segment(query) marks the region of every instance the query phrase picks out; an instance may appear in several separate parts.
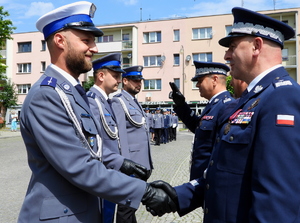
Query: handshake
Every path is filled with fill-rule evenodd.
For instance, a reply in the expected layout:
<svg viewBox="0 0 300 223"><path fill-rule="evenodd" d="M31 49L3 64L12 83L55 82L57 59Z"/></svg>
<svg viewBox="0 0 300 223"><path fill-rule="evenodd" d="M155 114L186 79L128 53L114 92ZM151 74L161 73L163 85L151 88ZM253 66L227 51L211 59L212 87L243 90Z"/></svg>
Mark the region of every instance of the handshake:
<svg viewBox="0 0 300 223"><path fill-rule="evenodd" d="M165 213L176 212L178 208L178 199L177 194L174 188L169 184L163 181L159 180L160 181L155 181L147 184L146 190L142 200L143 205L145 205L148 212L149 212L154 216L161 216L165 214Z"/></svg>

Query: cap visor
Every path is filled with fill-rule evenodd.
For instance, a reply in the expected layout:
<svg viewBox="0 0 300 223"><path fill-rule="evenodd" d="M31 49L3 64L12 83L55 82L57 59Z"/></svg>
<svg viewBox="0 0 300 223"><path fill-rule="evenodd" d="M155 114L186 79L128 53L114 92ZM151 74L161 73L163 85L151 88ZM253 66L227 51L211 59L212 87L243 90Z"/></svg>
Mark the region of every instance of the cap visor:
<svg viewBox="0 0 300 223"><path fill-rule="evenodd" d="M117 72L122 73L126 73L123 69L119 68L115 68L105 67L107 69Z"/></svg>
<svg viewBox="0 0 300 223"><path fill-rule="evenodd" d="M94 36L98 37L103 36L104 33L99 29L93 26L73 26L75 27L70 27L70 28L84 31L91 32L95 35Z"/></svg>
<svg viewBox="0 0 300 223"><path fill-rule="evenodd" d="M143 80L144 78L140 75L132 76L134 75L130 76L126 76L123 78L126 78L134 80Z"/></svg>
<svg viewBox="0 0 300 223"><path fill-rule="evenodd" d="M241 34L231 34L219 40L219 44L224 47L229 47L229 45L230 45L233 38L238 37L242 37L246 35L247 34L243 34L239 33Z"/></svg>

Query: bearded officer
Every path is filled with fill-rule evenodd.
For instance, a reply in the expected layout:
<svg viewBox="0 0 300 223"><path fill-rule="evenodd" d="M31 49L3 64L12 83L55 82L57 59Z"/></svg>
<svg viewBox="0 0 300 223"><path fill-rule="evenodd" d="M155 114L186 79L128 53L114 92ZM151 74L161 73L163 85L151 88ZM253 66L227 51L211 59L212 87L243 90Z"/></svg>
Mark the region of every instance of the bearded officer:
<svg viewBox="0 0 300 223"><path fill-rule="evenodd" d="M23 104L20 123L22 136L25 144L28 156L28 161L32 174L26 195L19 215L18 222L47 222L60 221L76 223L81 222L101 222L101 209L99 197L137 209L141 200L145 204L149 204L156 209L174 211L170 198L161 190L156 190L141 180L129 177L117 171L107 169L102 163L102 151L101 138L98 133L101 127L89 108L85 93L78 80L80 74L88 72L92 67L91 59L94 53L98 52L95 42L95 37L103 35L102 31L95 27L91 19L96 9L93 3L82 1L60 7L42 16L37 22L37 29L43 33L49 49L51 61L45 72L30 90ZM160 206L158 201L164 198L164 205Z"/></svg>

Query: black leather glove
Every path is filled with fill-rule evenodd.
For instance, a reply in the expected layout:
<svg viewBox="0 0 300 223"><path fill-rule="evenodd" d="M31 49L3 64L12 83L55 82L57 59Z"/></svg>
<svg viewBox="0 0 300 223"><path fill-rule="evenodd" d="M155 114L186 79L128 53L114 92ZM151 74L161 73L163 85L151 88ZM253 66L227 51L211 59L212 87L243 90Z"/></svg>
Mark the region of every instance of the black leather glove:
<svg viewBox="0 0 300 223"><path fill-rule="evenodd" d="M150 177L151 173L151 171L147 170L147 168L142 165L139 164L127 159L124 159L124 161L120 169L121 172L127 175L133 175L145 181Z"/></svg>
<svg viewBox="0 0 300 223"><path fill-rule="evenodd" d="M150 184L147 184L146 190L144 195L142 199L142 203L147 206L146 207L147 211L148 211L154 216L161 216L165 214L166 213L174 212L178 209L175 203L163 189L159 188L152 187Z"/></svg>
<svg viewBox="0 0 300 223"><path fill-rule="evenodd" d="M163 189L166 192L176 205L177 208L179 206L178 201L178 197L175 189L168 183L161 180L156 180L158 181L154 181L150 183L151 186L157 188Z"/></svg>
<svg viewBox="0 0 300 223"><path fill-rule="evenodd" d="M169 84L172 90L169 95L169 98L172 99L177 106L183 106L185 103L185 99L184 95L180 92L178 88L174 82L169 82Z"/></svg>

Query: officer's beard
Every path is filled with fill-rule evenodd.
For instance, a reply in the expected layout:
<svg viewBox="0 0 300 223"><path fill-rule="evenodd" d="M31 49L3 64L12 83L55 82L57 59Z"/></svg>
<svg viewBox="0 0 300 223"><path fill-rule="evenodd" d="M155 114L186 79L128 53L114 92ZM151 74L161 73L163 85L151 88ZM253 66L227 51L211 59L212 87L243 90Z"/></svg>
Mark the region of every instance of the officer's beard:
<svg viewBox="0 0 300 223"><path fill-rule="evenodd" d="M76 75L79 77L80 74L85 73L91 70L92 68L92 63L86 59L85 54L77 51L68 43L68 48L69 52L66 57L66 64L67 68L71 73Z"/></svg>

